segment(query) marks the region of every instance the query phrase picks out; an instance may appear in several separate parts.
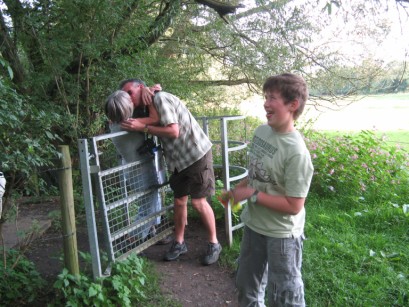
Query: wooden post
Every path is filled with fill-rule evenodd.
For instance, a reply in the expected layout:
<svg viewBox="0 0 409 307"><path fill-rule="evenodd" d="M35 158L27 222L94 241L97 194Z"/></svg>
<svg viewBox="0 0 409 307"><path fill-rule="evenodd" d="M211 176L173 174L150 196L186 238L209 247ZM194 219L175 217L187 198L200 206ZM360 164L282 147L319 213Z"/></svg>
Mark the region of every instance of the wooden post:
<svg viewBox="0 0 409 307"><path fill-rule="evenodd" d="M64 249L64 260L65 266L69 271L73 275L79 276L79 268L77 244L76 231L75 216L73 192L72 176L71 163L71 159L68 145L61 145L59 147L61 155L61 169L59 172L59 179L60 197L62 221L62 225Z"/></svg>

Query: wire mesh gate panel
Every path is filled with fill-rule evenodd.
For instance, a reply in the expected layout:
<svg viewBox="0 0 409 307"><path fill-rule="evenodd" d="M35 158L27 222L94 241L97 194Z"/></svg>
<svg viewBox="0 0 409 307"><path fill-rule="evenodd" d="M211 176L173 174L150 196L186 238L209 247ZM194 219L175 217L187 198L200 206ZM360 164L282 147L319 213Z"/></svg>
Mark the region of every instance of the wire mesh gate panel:
<svg viewBox="0 0 409 307"><path fill-rule="evenodd" d="M118 155L114 142L115 138L123 137L131 133L123 131L85 139L80 139L78 143L79 147L84 200L86 211L88 231L94 278L109 275L111 262L127 257L132 251L138 253L171 234L173 230L173 195L166 181L166 168L161 147L155 147L151 152L140 156L133 161L126 161ZM102 263L103 255L107 255L108 262ZM98 205L97 209L94 200Z"/></svg>
<svg viewBox="0 0 409 307"><path fill-rule="evenodd" d="M110 264L115 261L126 257L132 252L140 252L171 234L173 230L173 194L166 182L166 173L161 150L156 151L153 156L125 163L119 159L114 143L115 139L131 134L125 131L78 140L84 199L94 278L109 275ZM243 116L198 117L199 123L214 145L213 150L213 158L221 162L214 164L215 169L221 170L220 176L223 182L223 189L230 189L232 183L236 182L247 176L247 163L242 166L236 165L233 153L246 154L247 145L246 128L239 124L246 118ZM243 223L233 224L231 207L227 206L225 210L225 223L227 242L231 247L233 231L243 227ZM245 133L240 140L232 140L228 137L229 132L237 134L237 130ZM108 257L107 263L100 263L105 253ZM97 209L95 203L99 204Z"/></svg>

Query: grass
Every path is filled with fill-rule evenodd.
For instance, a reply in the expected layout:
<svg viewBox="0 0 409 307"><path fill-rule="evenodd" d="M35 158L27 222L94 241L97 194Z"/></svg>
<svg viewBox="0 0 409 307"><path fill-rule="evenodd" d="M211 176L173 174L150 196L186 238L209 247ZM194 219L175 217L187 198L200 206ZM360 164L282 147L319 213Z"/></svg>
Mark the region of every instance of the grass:
<svg viewBox="0 0 409 307"><path fill-rule="evenodd" d="M409 306L409 269L407 265L409 261L409 214L404 214L401 207L390 203L377 205L367 204L362 200L358 208L345 210L341 199L327 199L311 196L306 204L307 216L305 231L307 238L304 245L303 262L303 278L305 285L306 300L307 306ZM235 233L233 246L229 249L225 248L221 259L221 264L225 265L229 264L230 268L235 271L239 252L240 233Z"/></svg>
<svg viewBox="0 0 409 307"><path fill-rule="evenodd" d="M390 145L396 145L400 146L408 152L409 152L409 131L404 130L401 130L397 131L390 131L374 132L376 136L380 137L384 137L386 142ZM321 132L331 137L339 136L341 134L351 135L355 135L359 133L360 132L350 131L346 131L342 132L338 131L332 131L330 130Z"/></svg>
<svg viewBox="0 0 409 307"><path fill-rule="evenodd" d="M317 130L322 131L334 131L357 132L361 130L371 130L375 129L378 131L409 131L409 128L406 114L409 112L409 93L399 94L377 95L372 96L362 97L353 103L342 108L337 108L335 105L328 109L322 107L317 110L313 107L307 106L305 111L300 119L300 123L312 127ZM337 104L343 105L342 101ZM327 103L322 104L328 107Z"/></svg>
<svg viewBox="0 0 409 307"><path fill-rule="evenodd" d="M401 146L408 152L409 152L409 131L387 131L389 132L377 133L379 135L384 135L387 137L386 142L391 143L397 144Z"/></svg>
<svg viewBox="0 0 409 307"><path fill-rule="evenodd" d="M377 95L369 96L363 99L368 99L382 101L400 101L409 102L409 93L392 93L394 94Z"/></svg>
<svg viewBox="0 0 409 307"><path fill-rule="evenodd" d="M401 207L390 204L360 204L359 209L346 210L337 200L313 198L308 201L307 209L308 217L305 231L308 238L305 244L304 261L303 269L307 304L311 306L406 306L409 302L409 272L407 265L409 258L409 216L404 214Z"/></svg>
<svg viewBox="0 0 409 307"><path fill-rule="evenodd" d="M315 132L307 134L307 145L312 155L315 168L313 182L306 204L307 215L305 229L306 240L304 245L303 260L303 278L305 285L306 302L308 306L409 306L409 217L409 192L408 151L404 152L395 150L371 132L353 132L350 137L343 138L344 133L325 132L324 136ZM239 245L235 242L230 250L224 249L222 260L234 271L239 251ZM408 135L405 131L387 135L389 140L394 138L401 143L408 141ZM234 232L234 240L240 242L240 233Z"/></svg>

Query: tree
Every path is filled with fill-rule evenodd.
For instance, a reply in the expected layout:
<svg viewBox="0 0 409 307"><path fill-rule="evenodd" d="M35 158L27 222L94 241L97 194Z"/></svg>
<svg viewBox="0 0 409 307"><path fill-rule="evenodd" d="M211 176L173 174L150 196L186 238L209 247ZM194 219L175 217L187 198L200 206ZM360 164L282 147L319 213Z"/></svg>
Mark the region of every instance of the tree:
<svg viewBox="0 0 409 307"><path fill-rule="evenodd" d="M297 5L290 1L257 1L258 5L234 14L243 5L230 3L234 1L200 0L194 2L176 1L98 1L94 0L84 1L77 0L71 1L20 1L4 0L6 6L1 15L2 53L15 72L15 84L31 93L40 83L50 98L57 98L72 111L71 105L77 106L85 100L88 115L92 115L89 105L94 103L89 100L95 79L92 73L98 70L102 72L128 61L143 63L141 75L149 81L157 74L150 71L155 63L168 64L173 67L182 66L189 78L180 78L184 81L196 80L208 81L209 63L220 62L222 67L223 78L214 84L260 83L266 75L274 71L299 70L314 61L321 62L325 52L306 48L315 30L313 22L318 24L317 20L312 20L305 12L321 12L313 18L325 15L322 9L334 7L337 1L317 3L313 2ZM362 14L374 8L359 2L354 11ZM36 75L42 77L39 82L32 81ZM154 60L146 64L146 57ZM72 83L73 88L68 88L67 82ZM77 97L70 97L74 91Z"/></svg>
<svg viewBox="0 0 409 307"><path fill-rule="evenodd" d="M246 7L236 1L206 0L185 1L177 0L5 0L1 4L0 25L0 45L1 57L8 62L14 73L13 86L19 94L31 99L23 99L24 108L37 107L42 110L45 101L58 108L65 125L71 125L67 131L57 124L54 131L69 143L80 137L94 135L103 131L102 102L116 88L119 80L133 76L143 78L148 84L159 82L168 90L180 96L191 104L214 105L227 99L221 96L228 87L240 85L257 92L266 76L283 71L294 71L303 74L311 85L322 86L327 79L318 78L323 70L327 75L341 77L334 64L351 66L364 59L352 59L345 52L334 48L334 36L322 35L323 30L327 30L338 16L345 18L344 28L348 30L351 20L359 20L358 27L350 29L362 44L367 37L383 38L388 32L388 25L380 14L392 6L386 1L357 1L345 8L337 1L305 1L300 3L286 0L269 1L265 0L246 1ZM372 76L365 73L350 81L351 93ZM408 1L395 1L396 5L404 9ZM227 102L232 105L239 97L230 95Z"/></svg>

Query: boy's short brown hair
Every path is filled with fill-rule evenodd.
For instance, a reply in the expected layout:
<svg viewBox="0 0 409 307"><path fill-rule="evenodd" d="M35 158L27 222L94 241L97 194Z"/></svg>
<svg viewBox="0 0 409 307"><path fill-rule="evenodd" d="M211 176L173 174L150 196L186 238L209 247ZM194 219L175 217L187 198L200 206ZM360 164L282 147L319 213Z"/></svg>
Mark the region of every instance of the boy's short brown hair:
<svg viewBox="0 0 409 307"><path fill-rule="evenodd" d="M302 114L309 94L307 85L304 79L300 76L294 74L288 73L283 74L276 75L267 78L263 86L263 93L275 91L279 92L284 100L285 104L287 104L295 100L299 100L299 107L294 113L294 121Z"/></svg>

